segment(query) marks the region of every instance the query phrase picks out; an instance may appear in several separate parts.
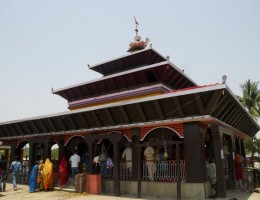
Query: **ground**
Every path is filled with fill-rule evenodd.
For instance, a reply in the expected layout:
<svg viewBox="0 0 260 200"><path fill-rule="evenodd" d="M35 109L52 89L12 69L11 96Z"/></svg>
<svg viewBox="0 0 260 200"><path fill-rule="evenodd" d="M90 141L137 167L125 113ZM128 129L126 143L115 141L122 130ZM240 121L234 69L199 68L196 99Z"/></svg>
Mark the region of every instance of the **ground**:
<svg viewBox="0 0 260 200"><path fill-rule="evenodd" d="M24 185L18 185L18 189L14 192L12 185L9 183L7 183L7 187L6 192L0 192L0 199L3 200L16 200L14 199L21 200L49 200L47 199L56 200L68 200L66 199L73 200L112 200L116 199L125 200L137 200L137 198L135 197L118 197L102 195L94 195L83 193L81 194L73 192L69 192L57 190L45 192L43 191L33 193L29 193L28 190L28 186ZM253 193L244 192L240 190L235 190L231 191L228 191L227 196L227 198L219 199L221 198L215 198L218 200L227 200L231 199L246 200L259 200L260 198L260 193L255 192ZM170 200L169 198L149 197L141 198L142 199L157 199ZM171 200L172 200L174 199L172 197Z"/></svg>

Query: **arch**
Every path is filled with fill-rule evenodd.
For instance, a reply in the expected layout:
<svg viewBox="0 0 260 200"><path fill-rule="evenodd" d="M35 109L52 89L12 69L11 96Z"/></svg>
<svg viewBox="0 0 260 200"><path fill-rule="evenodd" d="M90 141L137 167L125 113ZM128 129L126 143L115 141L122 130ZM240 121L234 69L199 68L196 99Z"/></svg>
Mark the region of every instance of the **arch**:
<svg viewBox="0 0 260 200"><path fill-rule="evenodd" d="M179 138L179 139L183 139L183 136L182 136L174 129L167 126L160 126L156 127L151 129L152 130L147 131L145 135L144 135L142 139L141 137L141 141L144 141L149 134L155 130L160 129L168 129L175 133Z"/></svg>
<svg viewBox="0 0 260 200"><path fill-rule="evenodd" d="M64 145L64 146L68 146L66 145L75 137L80 137L84 139L85 139L85 137L81 135L74 135L72 136L68 139Z"/></svg>
<svg viewBox="0 0 260 200"><path fill-rule="evenodd" d="M29 141L24 139L22 140L21 140L17 143L16 148L21 148L22 145L22 148L25 144L29 143Z"/></svg>

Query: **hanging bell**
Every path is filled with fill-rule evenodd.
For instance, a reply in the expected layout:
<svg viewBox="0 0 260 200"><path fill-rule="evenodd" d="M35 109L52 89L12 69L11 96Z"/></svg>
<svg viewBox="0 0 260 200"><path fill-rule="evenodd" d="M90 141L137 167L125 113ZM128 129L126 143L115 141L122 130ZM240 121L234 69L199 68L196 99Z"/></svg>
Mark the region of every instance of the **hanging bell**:
<svg viewBox="0 0 260 200"><path fill-rule="evenodd" d="M164 159L168 159L168 152L166 151L164 151L164 156L163 154Z"/></svg>

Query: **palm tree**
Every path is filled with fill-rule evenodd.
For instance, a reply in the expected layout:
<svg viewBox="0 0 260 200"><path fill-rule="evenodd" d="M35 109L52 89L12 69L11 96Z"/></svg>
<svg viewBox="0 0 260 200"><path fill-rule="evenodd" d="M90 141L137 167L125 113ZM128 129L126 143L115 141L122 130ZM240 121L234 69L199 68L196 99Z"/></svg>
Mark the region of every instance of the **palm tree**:
<svg viewBox="0 0 260 200"><path fill-rule="evenodd" d="M248 111L252 117L253 118L256 120L260 117L260 91L258 88L258 86L259 82L253 82L249 79L250 80L245 81L245 83L241 84L240 85L243 95L242 97L237 96L237 97L239 100L244 106ZM258 139L255 137L252 138L245 141L245 145L247 152L247 153L251 153L251 157L253 157L255 153L260 153L260 139Z"/></svg>
<svg viewBox="0 0 260 200"><path fill-rule="evenodd" d="M258 86L259 82L252 82L250 79L245 82L246 83L240 84L240 85L243 95L242 97L238 97L239 100L245 107L249 112L254 119L256 119L260 117L260 91L258 88Z"/></svg>
<svg viewBox="0 0 260 200"><path fill-rule="evenodd" d="M256 144L257 138L255 137L248 139L245 141L245 148L247 152L247 154L251 154L251 157L253 157L255 153L258 153L259 149L257 149L257 145Z"/></svg>

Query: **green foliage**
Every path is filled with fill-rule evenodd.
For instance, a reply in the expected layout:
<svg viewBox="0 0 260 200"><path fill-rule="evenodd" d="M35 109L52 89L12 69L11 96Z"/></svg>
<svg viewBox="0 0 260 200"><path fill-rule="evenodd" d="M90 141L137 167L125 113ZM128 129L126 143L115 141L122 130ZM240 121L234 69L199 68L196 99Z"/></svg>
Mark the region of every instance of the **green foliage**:
<svg viewBox="0 0 260 200"><path fill-rule="evenodd" d="M249 153L251 156L255 156L254 155L256 152L259 156L260 152L260 139L258 139L255 137L252 138L245 141L245 147L248 155Z"/></svg>
<svg viewBox="0 0 260 200"><path fill-rule="evenodd" d="M54 149L52 149L51 152L51 160L58 160L58 155L59 157L58 152L59 154L58 150L60 149L56 148ZM29 159L29 148L24 148L23 151L23 155L24 157L28 156Z"/></svg>
<svg viewBox="0 0 260 200"><path fill-rule="evenodd" d="M260 117L260 91L258 88L258 86L259 82L253 82L249 79L242 84L240 84L240 86L242 90L243 96L241 97L237 96L238 100L242 103L249 112L254 119L256 119Z"/></svg>

